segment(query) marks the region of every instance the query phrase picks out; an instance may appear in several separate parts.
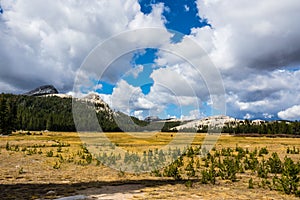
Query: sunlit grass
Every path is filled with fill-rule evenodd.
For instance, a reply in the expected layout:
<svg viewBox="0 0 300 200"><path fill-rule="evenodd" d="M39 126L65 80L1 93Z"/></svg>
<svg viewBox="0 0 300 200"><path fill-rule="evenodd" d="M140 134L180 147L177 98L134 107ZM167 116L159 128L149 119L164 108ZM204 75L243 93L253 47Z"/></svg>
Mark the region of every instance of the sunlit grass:
<svg viewBox="0 0 300 200"><path fill-rule="evenodd" d="M109 147L109 151L117 153L117 149L121 149L125 152L138 152L142 158L143 151L166 148L169 146L183 148L190 144L196 147L203 144L206 134L184 133L163 133L159 132L123 133L87 133L65 132L32 132L29 134L17 132L10 136L4 136L0 137L0 184L33 183L66 183L99 181L150 180L171 180L167 177L155 177L148 173L135 174L123 173L118 169L113 169L101 164L95 158L89 163L83 147L92 144L92 148L100 153L106 150L105 146L109 145L116 146L113 148ZM219 137L215 145L216 149L240 147L252 151L257 148L267 147L270 153L264 157L267 159L273 152L277 152L281 160L287 155L286 151L288 147L300 148L300 138L278 138L256 137L236 137L224 134ZM235 183L234 187L247 188L249 174L240 174L241 179L240 182ZM300 160L299 154L288 154L295 162ZM195 189L188 189L197 195L199 191ZM165 186L164 190L174 190L169 186ZM185 191L185 186L178 186L181 191ZM12 150L5 150L8 143ZM147 194L152 197L157 196L155 193ZM47 156L50 151L54 152L52 156ZM252 192L249 190L245 190L245 194ZM119 163L124 163L123 156ZM221 181L220 184L230 187ZM206 188L202 184L200 188ZM234 193L231 187L230 193ZM241 177L247 176L246 180ZM171 195L172 197L173 193L165 193ZM18 151L15 150L18 145ZM209 139L217 139L213 137ZM206 192L205 189L201 192ZM212 186L216 188L219 186Z"/></svg>

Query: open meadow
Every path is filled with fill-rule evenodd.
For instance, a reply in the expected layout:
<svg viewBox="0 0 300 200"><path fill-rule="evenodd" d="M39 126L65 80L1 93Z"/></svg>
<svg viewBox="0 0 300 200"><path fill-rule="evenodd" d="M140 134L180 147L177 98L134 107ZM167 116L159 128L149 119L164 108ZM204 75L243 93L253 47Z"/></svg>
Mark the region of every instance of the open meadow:
<svg viewBox="0 0 300 200"><path fill-rule="evenodd" d="M52 199L76 195L82 199L172 199L176 198L185 199L298 199L299 191L299 172L294 172L300 169L299 160L300 138L235 137L228 135L221 135L210 152L203 152L201 146L206 134L170 133L93 133L79 134L75 132L16 132L9 136L0 136L0 199ZM170 146L175 137L177 142ZM191 146L186 145L191 142Z"/></svg>

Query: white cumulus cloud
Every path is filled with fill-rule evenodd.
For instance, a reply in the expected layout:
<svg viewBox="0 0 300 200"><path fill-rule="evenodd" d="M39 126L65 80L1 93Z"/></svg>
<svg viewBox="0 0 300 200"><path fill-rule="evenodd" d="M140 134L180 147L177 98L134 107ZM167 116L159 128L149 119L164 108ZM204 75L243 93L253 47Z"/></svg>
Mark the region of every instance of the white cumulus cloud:
<svg viewBox="0 0 300 200"><path fill-rule="evenodd" d="M0 91L5 92L12 92L8 89L14 88L14 91L23 92L43 84L54 84L59 90L67 92L71 90L73 85L76 71L80 66L84 59L95 46L112 36L127 30L146 27L164 27L164 20L162 15L163 9L163 4L153 6L152 12L147 15L143 14L140 10L140 6L137 0L100 0L102 1L94 0L89 1L81 0L75 1L43 0L45 1L34 0L27 2L20 0L2 0L1 4L4 10L3 14L0 17L0 26L1 30L0 35L0 79L2 83L0 86Z"/></svg>
<svg viewBox="0 0 300 200"><path fill-rule="evenodd" d="M300 118L300 105L295 105L283 111L278 112L278 117L280 117L282 119L295 120L299 120Z"/></svg>

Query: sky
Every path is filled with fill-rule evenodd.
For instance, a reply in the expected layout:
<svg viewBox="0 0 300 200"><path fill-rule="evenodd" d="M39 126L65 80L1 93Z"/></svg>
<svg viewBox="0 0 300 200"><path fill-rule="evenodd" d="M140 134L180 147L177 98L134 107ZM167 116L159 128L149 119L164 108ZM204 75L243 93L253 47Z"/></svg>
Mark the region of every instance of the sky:
<svg viewBox="0 0 300 200"><path fill-rule="evenodd" d="M21 94L41 85L52 84L61 92L73 94L75 79L79 75L90 84L81 91L84 95L96 91L113 109L142 118L152 115L167 118L193 119L218 114L216 102L221 95L225 96L226 113L220 113L242 119L261 119L270 120L275 119L300 120L300 28L298 20L300 16L300 4L298 0L275 1L271 0L256 0L252 1L240 0L94 0L87 1L83 0L74 1L70 0L31 0L30 2L21 0L1 0L0 7L0 92ZM119 34L143 28L154 28L165 30L165 34L148 36L145 34L143 39L150 38L161 43L153 48L143 48L121 55L110 64L100 78L79 70L90 52L100 44ZM199 74L190 61L172 53L172 48L183 47L185 53L194 61L203 57L208 58L214 65L203 63L203 73ZM202 76L216 67L222 79L223 92L212 94L209 87L216 77ZM200 52L189 44L189 40L194 42L204 50ZM108 51L108 53L123 48L121 43ZM99 60L104 55L99 55Z"/></svg>

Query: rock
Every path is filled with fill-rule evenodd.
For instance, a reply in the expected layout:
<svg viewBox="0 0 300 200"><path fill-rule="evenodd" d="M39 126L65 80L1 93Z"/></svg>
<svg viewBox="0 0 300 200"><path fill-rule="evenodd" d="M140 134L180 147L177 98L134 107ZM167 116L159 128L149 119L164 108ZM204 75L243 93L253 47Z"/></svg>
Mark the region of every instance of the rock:
<svg viewBox="0 0 300 200"><path fill-rule="evenodd" d="M24 95L33 96L49 95L50 94L58 94L58 92L56 88L52 85L43 85L45 86L41 86L37 88L26 93L24 93Z"/></svg>
<svg viewBox="0 0 300 200"><path fill-rule="evenodd" d="M51 190L47 192L46 195L55 195L56 193L57 192Z"/></svg>
<svg viewBox="0 0 300 200"><path fill-rule="evenodd" d="M57 200L83 200L87 199L87 197L83 195L76 195L74 196L64 197L56 199Z"/></svg>
<svg viewBox="0 0 300 200"><path fill-rule="evenodd" d="M158 116L149 116L145 118L144 121L149 122L161 121L160 120Z"/></svg>

